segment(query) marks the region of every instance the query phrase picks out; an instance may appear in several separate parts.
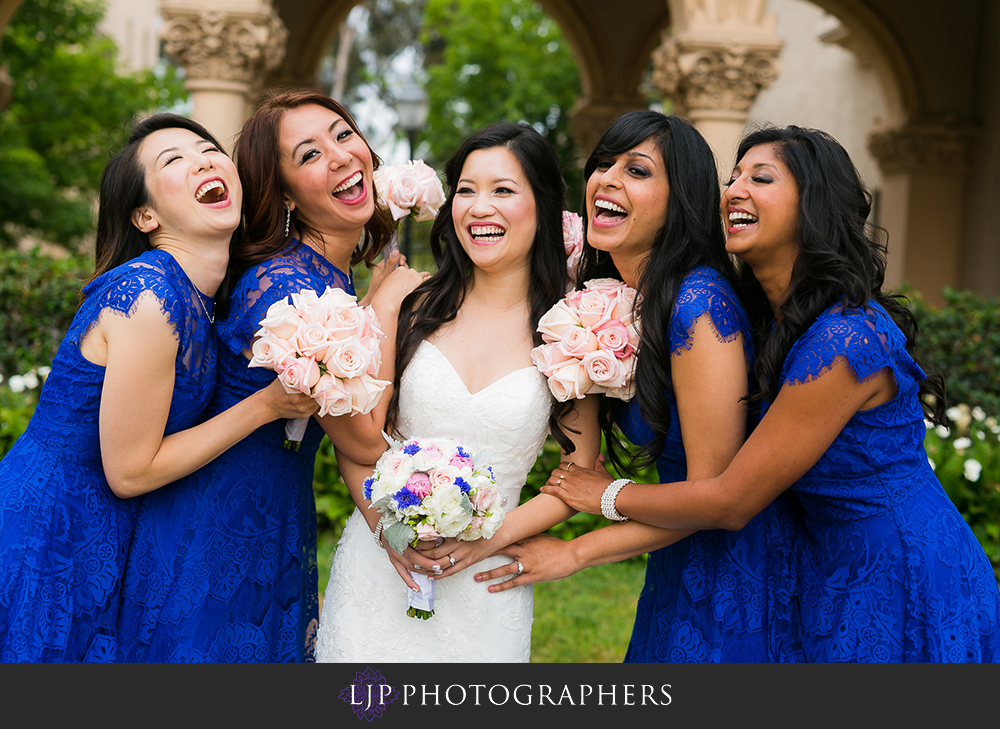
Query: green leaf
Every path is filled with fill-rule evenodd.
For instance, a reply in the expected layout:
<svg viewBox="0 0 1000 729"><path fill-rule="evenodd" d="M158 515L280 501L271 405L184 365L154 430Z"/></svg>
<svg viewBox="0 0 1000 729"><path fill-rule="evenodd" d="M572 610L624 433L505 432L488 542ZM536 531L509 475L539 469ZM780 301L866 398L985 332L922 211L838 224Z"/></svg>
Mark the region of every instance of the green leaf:
<svg viewBox="0 0 1000 729"><path fill-rule="evenodd" d="M383 539L387 540L391 548L398 554L402 554L405 549L416 538L416 533L414 529L408 525L402 522L395 522L383 530Z"/></svg>

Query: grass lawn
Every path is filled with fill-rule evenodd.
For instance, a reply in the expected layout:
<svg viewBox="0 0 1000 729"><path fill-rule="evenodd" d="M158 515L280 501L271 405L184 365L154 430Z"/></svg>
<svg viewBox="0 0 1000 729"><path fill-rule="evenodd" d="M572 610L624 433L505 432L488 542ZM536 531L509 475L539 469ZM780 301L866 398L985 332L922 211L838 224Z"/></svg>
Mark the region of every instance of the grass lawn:
<svg viewBox="0 0 1000 729"><path fill-rule="evenodd" d="M536 585L531 659L531 663L619 663L624 657L635 616L635 606L643 583L645 562L637 559L621 563L591 568L560 581ZM321 597L326 588L335 543L332 538L324 540L321 534L318 549L319 587Z"/></svg>

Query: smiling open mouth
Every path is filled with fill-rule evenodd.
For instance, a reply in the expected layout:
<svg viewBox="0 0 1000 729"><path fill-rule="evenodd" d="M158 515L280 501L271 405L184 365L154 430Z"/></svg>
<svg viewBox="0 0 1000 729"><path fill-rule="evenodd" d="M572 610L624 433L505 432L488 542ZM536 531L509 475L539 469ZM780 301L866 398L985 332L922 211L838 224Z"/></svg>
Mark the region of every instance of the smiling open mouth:
<svg viewBox="0 0 1000 729"><path fill-rule="evenodd" d="M627 216L627 211L620 206L610 201L601 199L597 199L594 203L595 209L595 218L607 220L618 220Z"/></svg>
<svg viewBox="0 0 1000 729"><path fill-rule="evenodd" d="M470 225L468 229L470 235L474 241L486 243L489 242L496 242L502 239L505 233L505 228L493 224L487 225Z"/></svg>
<svg viewBox="0 0 1000 729"><path fill-rule="evenodd" d="M339 200L347 201L351 201L360 196L363 192L362 174L359 170L347 180L332 191L332 195Z"/></svg>
<svg viewBox="0 0 1000 729"><path fill-rule="evenodd" d="M739 211L729 212L728 220L729 219L731 229L743 229L758 222L758 218L757 217L745 212Z"/></svg>
<svg viewBox="0 0 1000 729"><path fill-rule="evenodd" d="M195 195L196 201L202 204L212 204L222 202L228 199L228 192L223 182L217 179L206 182L198 188Z"/></svg>

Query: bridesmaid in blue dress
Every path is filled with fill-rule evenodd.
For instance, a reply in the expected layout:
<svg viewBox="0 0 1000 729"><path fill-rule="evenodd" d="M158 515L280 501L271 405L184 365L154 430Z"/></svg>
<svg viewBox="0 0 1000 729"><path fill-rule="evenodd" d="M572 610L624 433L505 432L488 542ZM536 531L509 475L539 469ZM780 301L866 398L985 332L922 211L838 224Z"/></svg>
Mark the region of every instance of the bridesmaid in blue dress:
<svg viewBox="0 0 1000 729"><path fill-rule="evenodd" d="M912 314L894 297L883 293L886 245L878 230L867 230L871 199L846 151L829 134L792 127L754 132L743 141L721 206L729 222L727 248L752 268L761 304L748 309L764 313L755 376L766 414L721 477L675 484L666 490L631 484L616 495L619 512L659 526L739 528L788 488L803 508L802 528L796 535L787 576L799 607L774 619L776 631L800 635L804 660L826 662L1000 662L1000 590L985 552L938 482L924 451L925 416L933 422L944 422L944 390L940 376L927 377L909 353L917 330ZM586 511L597 509L608 479L570 466L562 485L549 484L543 489Z"/></svg>
<svg viewBox="0 0 1000 729"><path fill-rule="evenodd" d="M144 499L124 576L118 659L143 662L297 662L310 660L318 618L315 502L312 489L315 456L325 433L343 453L362 462L374 462L386 446L381 434L384 403L367 415L311 418L297 449L285 447L285 422L266 424L206 468ZM392 237L393 223L387 211L377 205L371 176L378 161L345 108L327 96L314 92L284 91L270 94L244 126L235 148L244 190L245 241L234 250L232 266L235 276L228 315L218 323L219 369L217 388L205 416L221 412L256 389L277 381L273 370L248 367L254 337L269 305L303 289L340 288L355 295L350 266L363 260L370 265ZM396 319L400 300L423 276L403 265L389 270L399 259L395 256L375 270L371 303L386 334L379 379L392 380Z"/></svg>
<svg viewBox="0 0 1000 729"><path fill-rule="evenodd" d="M235 166L201 124L166 113L140 121L102 174L94 277L82 290L82 303L58 351L27 430L0 463L0 662L114 661L116 649L115 627L121 576L141 494L151 492L205 464L256 426L274 418L315 412L315 405L302 395L290 399L279 387L269 388L208 423L197 424L215 385L216 351L212 322L216 292L226 272L230 239L240 220L241 189ZM293 402L293 408L279 408L281 401Z"/></svg>
<svg viewBox="0 0 1000 729"><path fill-rule="evenodd" d="M746 401L752 357L751 327L734 288L736 273L727 252L719 207L718 176L710 146L686 121L648 110L624 114L607 130L585 165L587 213L586 242L578 281L614 276L637 290L641 331L636 370L636 395L628 402L601 397L600 418L611 461L625 473L655 462L661 483L721 474L744 441L750 420ZM783 548L796 517L782 498L740 530L665 530L632 521L605 527L567 542L543 536L517 544L508 553L524 565L523 575L490 588L499 592L514 584L562 578L584 568L649 552L645 581L626 658L630 662L741 662L774 660L795 646L770 645L768 616L782 595L769 593L768 574L781 571ZM639 448L638 462L628 462L619 432ZM509 575L508 568L481 574L485 580Z"/></svg>

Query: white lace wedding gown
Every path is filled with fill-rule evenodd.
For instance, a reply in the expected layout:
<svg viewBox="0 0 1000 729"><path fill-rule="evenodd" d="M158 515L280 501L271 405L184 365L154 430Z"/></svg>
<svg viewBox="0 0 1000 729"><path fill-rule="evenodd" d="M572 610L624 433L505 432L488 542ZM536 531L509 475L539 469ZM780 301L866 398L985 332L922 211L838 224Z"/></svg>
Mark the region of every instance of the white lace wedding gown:
<svg viewBox="0 0 1000 729"><path fill-rule="evenodd" d="M382 550L377 546L362 514L356 509L348 521L336 551L322 609L316 648L317 662L528 662L533 604L532 586L524 586L496 594L487 592L487 583L475 583L474 573L512 562L507 556L491 557L453 576L435 582L435 614L427 620L407 617L407 588ZM547 434L550 396L545 379L533 365L510 373L472 395L451 364L434 345L423 341L401 378L399 423L402 437L460 437L472 451L490 450L493 472L507 499L507 510L516 507L527 474L538 456Z"/></svg>

